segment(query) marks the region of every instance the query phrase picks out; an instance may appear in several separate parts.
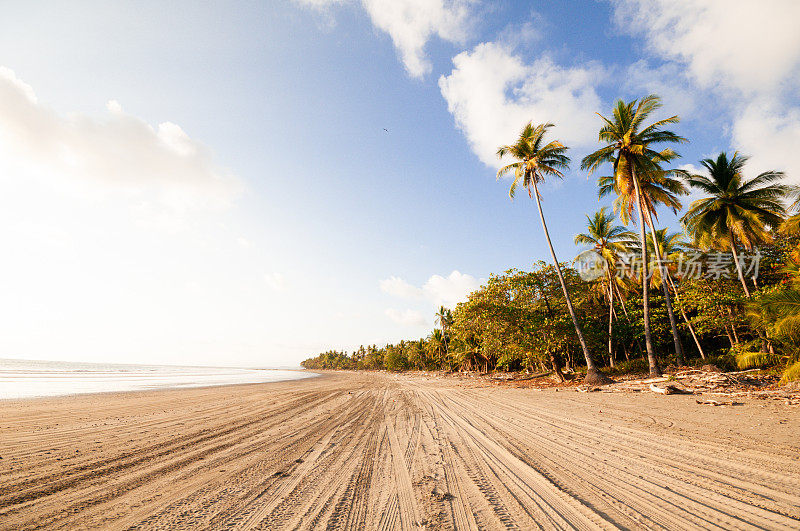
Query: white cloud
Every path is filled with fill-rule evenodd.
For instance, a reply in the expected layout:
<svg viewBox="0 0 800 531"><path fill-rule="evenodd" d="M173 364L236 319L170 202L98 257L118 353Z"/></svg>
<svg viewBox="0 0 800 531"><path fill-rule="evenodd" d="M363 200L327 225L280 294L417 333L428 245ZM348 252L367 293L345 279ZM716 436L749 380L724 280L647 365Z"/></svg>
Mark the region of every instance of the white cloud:
<svg viewBox="0 0 800 531"><path fill-rule="evenodd" d="M278 272L272 272L264 274L264 279L269 288L275 291L283 291L286 289L287 285L284 275Z"/></svg>
<svg viewBox="0 0 800 531"><path fill-rule="evenodd" d="M436 36L448 42L458 43L465 41L470 23L470 12L473 2L469 0L363 0L364 6L370 15L375 26L389 34L407 70L412 77L420 78L431 71L431 66L425 55L424 48L430 38Z"/></svg>
<svg viewBox="0 0 800 531"><path fill-rule="evenodd" d="M733 129L733 139L738 149L751 158L746 169L748 177L768 170L777 170L786 172L788 180L795 184L800 184L800 125L800 109L781 106L769 100L758 100L747 105L735 121Z"/></svg>
<svg viewBox="0 0 800 531"><path fill-rule="evenodd" d="M702 110L697 108L698 91L692 89L691 85L685 74L685 69L674 63L667 63L657 67L652 66L645 60L640 60L627 67L624 76L626 89L638 99L643 94L658 94L662 99L663 104L669 115L687 116Z"/></svg>
<svg viewBox="0 0 800 531"><path fill-rule="evenodd" d="M541 28L550 26L548 20L538 12L531 10L528 20L516 21L509 23L504 29L500 31L496 40L500 43L509 48L513 49L530 46L541 41L544 36Z"/></svg>
<svg viewBox="0 0 800 531"><path fill-rule="evenodd" d="M407 71L412 77L421 78L431 71L431 65L425 54L425 47L428 41L435 36L445 41L453 43L461 43L466 40L472 23L472 7L476 2L472 0L362 0L362 6L366 10L375 26L389 35ZM343 4L346 0L294 0L299 4L318 9L326 9L334 5Z"/></svg>
<svg viewBox="0 0 800 531"><path fill-rule="evenodd" d="M473 151L488 166L497 167L501 165L495 154L499 144L512 142L527 121L537 123L554 122L553 136L570 146L587 146L595 144L598 125L596 110L601 108L601 101L593 86L601 81L605 73L599 66L593 64L574 67L562 67L546 56L527 64L503 45L496 43L481 43L471 51L462 52L453 59L454 69L449 75L440 77L439 86L458 127L463 131Z"/></svg>
<svg viewBox="0 0 800 531"><path fill-rule="evenodd" d="M797 105L800 83L800 33L796 28L800 15L800 2L793 0L763 0L759 2L708 0L612 0L618 25L624 30L644 37L650 50L659 58L669 61L663 68L673 71L684 67L692 88L705 89L705 96L715 98L713 108L729 119L732 148L752 156L747 173L755 174L768 169L784 170L793 183L800 183L800 156L797 151L800 140L800 109ZM676 71L677 77L684 77L682 72Z"/></svg>
<svg viewBox="0 0 800 531"><path fill-rule="evenodd" d="M406 281L396 276L392 276L387 279L379 281L381 291L393 296L406 299L420 299L424 297L423 290L410 284Z"/></svg>
<svg viewBox="0 0 800 531"><path fill-rule="evenodd" d="M705 175L706 171L704 167L701 167L690 163L678 165L678 169L683 170L693 175Z"/></svg>
<svg viewBox="0 0 800 531"><path fill-rule="evenodd" d="M452 309L457 303L465 301L468 295L479 288L483 280L455 270L446 277L439 275L432 275L421 287L417 287L398 277L392 276L387 279L380 281L380 287L382 291L396 297L409 300L425 300L435 307L443 305Z"/></svg>
<svg viewBox="0 0 800 531"><path fill-rule="evenodd" d="M798 64L800 57L800 34L797 30L797 22L800 18L800 2L792 0L731 1L717 0L612 0L615 10L615 18L620 28L632 33L644 35L651 50L661 57L686 64L691 74L701 87L710 88L714 87L731 88L747 93L770 92L785 84L790 85L800 71Z"/></svg>
<svg viewBox="0 0 800 531"><path fill-rule="evenodd" d="M139 118L124 112L118 102L111 100L107 106L108 114L99 120L83 114L60 115L50 108L39 102L32 88L21 80L8 68L0 67L0 137L4 144L4 157L13 159L13 163L59 177L65 175L94 183L99 183L135 196L141 201L155 201L177 211L198 208L220 208L228 205L239 189L239 181L213 164L209 149L191 138L176 124L165 122L154 128Z"/></svg>
<svg viewBox="0 0 800 531"><path fill-rule="evenodd" d="M393 321L404 326L426 326L427 322L421 312L415 310L407 309L402 311L391 308L385 310L385 314Z"/></svg>
<svg viewBox="0 0 800 531"><path fill-rule="evenodd" d="M298 4L317 9L322 9L330 7L335 5L339 5L344 4L348 0L293 0Z"/></svg>
<svg viewBox="0 0 800 531"><path fill-rule="evenodd" d="M482 281L468 274L463 274L455 269L449 276L445 277L438 275L431 276L422 288L427 299L433 302L434 306L438 306L443 305L452 309L457 303L465 301L470 293L478 289Z"/></svg>

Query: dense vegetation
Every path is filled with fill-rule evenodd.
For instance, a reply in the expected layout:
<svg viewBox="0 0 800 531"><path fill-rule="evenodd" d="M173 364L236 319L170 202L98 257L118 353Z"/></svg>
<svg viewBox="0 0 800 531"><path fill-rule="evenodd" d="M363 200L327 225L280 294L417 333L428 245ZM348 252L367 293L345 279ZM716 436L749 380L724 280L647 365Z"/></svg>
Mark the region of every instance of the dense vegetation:
<svg viewBox="0 0 800 531"><path fill-rule="evenodd" d="M392 345L361 347L353 353L329 351L302 362L309 369L463 370L552 372L563 381L565 372L585 372L586 382L604 382L609 374L635 367L660 376L662 364L684 365L709 361L746 368L780 366L784 381L800 378L800 219L797 187L785 185L783 172L769 171L748 179L744 155L723 153L700 162L707 174L695 175L670 167L679 155L668 146L687 140L664 128L679 121L677 116L648 123L649 116L660 107L659 97L652 95L637 101L617 103L610 117L604 117L598 138L606 145L583 158L580 166L592 173L603 168L611 175L598 177L599 197L614 196L614 214L604 208L587 218L586 231L574 237L579 248L594 251L575 266L559 262L552 245L540 199L539 185L547 178L560 178L570 163L565 145L545 137L553 124L526 125L514 143L498 148L498 157L513 159L497 173L498 178L512 173L511 199L521 186L536 203L553 264L538 262L531 271L510 270L492 277L453 310L442 307L436 315L437 327L428 337ZM701 195L681 217L684 233L670 233L656 226L658 208L682 211L681 197L692 189Z"/></svg>

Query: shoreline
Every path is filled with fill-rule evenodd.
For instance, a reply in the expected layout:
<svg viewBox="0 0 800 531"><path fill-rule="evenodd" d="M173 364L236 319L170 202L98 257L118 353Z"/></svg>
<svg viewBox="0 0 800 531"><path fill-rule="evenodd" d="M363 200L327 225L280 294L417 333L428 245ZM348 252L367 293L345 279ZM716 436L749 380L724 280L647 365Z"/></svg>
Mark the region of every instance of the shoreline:
<svg viewBox="0 0 800 531"><path fill-rule="evenodd" d="M33 399L48 397L154 390L179 389L290 380L314 377L314 372L298 369L251 368L226 367L178 366L60 362L2 359L0 363L0 400Z"/></svg>
<svg viewBox="0 0 800 531"><path fill-rule="evenodd" d="M317 378L323 376L322 371L314 371L308 370L308 373L314 375L304 378L260 382L253 382L231 383L185 386L164 387L143 389L136 389L90 392L79 392L67 394L4 398L0 397L0 411L14 403L21 405L31 401L37 401L67 399L86 397L107 397L111 399L124 397L134 394L165 393L218 388L234 388L248 386L258 386L276 384L287 382L300 382L312 378ZM299 372L305 369L290 369Z"/></svg>
<svg viewBox="0 0 800 531"><path fill-rule="evenodd" d="M49 397L0 402L0 521L3 527L144 527L267 528L375 525L404 528L494 528L512 521L521 527L571 525L598 527L692 527L711 520L726 528L747 522L775 529L796 528L800 521L800 461L800 409L782 402L744 397L742 407L711 407L695 403L693 396L519 388L476 381L385 373L366 374L319 371L320 377L271 383Z"/></svg>

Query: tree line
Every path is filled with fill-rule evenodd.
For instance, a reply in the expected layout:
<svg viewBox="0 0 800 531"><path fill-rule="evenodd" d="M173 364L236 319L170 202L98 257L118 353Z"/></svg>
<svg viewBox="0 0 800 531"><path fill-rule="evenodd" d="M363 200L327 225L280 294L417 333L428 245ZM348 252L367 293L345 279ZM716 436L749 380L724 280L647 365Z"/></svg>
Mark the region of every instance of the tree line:
<svg viewBox="0 0 800 531"><path fill-rule="evenodd" d="M598 197L613 197L613 213L605 207L587 218L586 231L575 236L575 244L591 251L578 265L559 262L550 238L539 187L547 178L561 178L571 162L565 144L547 137L553 124L527 124L513 143L497 149L499 159L512 159L497 172L497 178L513 175L509 196L513 199L521 186L534 202L553 263L537 262L531 271L510 270L494 276L452 310L442 307L436 315L437 327L425 338L386 345L363 347L351 353L330 350L302 363L310 369L465 370L507 370L550 371L563 381L565 372L582 372L586 383L604 383L612 373L638 368L658 377L665 362L683 367L692 360L747 368L780 366L784 381L800 378L800 226L798 187L786 185L784 173L770 170L749 178L746 173L747 156L725 153L700 161L704 176L672 167L680 155L669 146L688 141L667 128L680 120L676 116L654 121L649 118L662 104L654 94L632 102L617 101L610 116L599 115L603 122L598 137L603 146L582 159L580 167L590 173L608 172L598 178ZM680 218L684 232L672 233L656 225L660 208L682 213L681 197L694 190L703 197L692 202Z"/></svg>

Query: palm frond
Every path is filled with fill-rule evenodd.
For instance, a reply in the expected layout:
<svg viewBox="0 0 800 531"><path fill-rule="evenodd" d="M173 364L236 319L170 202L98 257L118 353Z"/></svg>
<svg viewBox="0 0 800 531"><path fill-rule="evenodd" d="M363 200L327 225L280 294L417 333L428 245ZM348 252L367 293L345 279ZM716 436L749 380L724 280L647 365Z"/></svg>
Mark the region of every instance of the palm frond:
<svg viewBox="0 0 800 531"><path fill-rule="evenodd" d="M800 361L797 361L786 368L783 373L780 382L781 384L785 384L791 381L800 380Z"/></svg>
<svg viewBox="0 0 800 531"><path fill-rule="evenodd" d="M736 362L739 369L743 370L773 365L780 362L780 357L767 352L744 352L736 356Z"/></svg>

